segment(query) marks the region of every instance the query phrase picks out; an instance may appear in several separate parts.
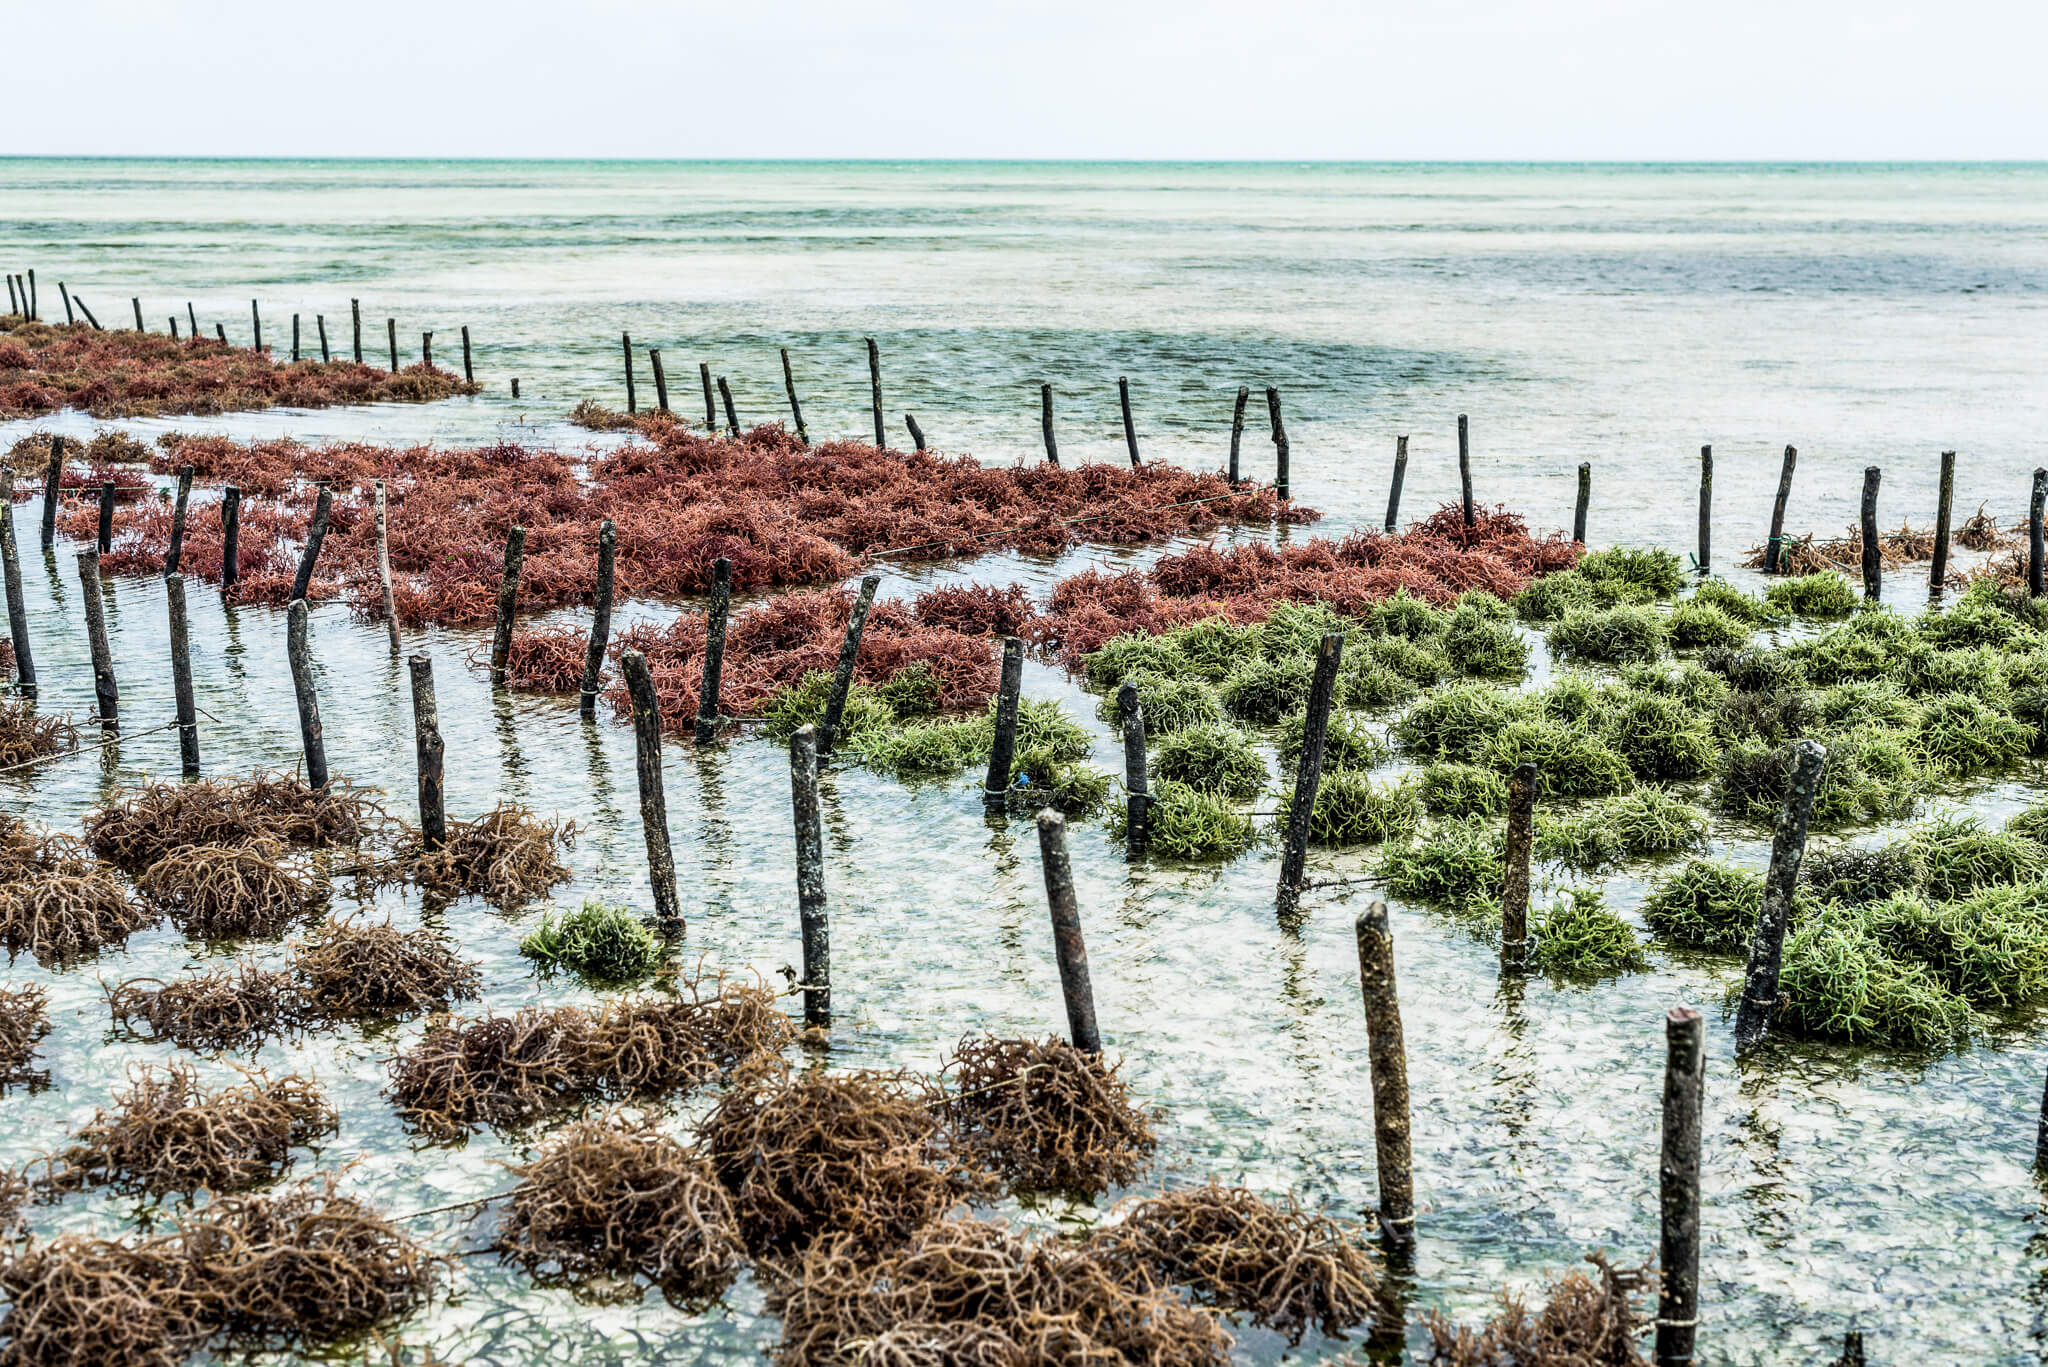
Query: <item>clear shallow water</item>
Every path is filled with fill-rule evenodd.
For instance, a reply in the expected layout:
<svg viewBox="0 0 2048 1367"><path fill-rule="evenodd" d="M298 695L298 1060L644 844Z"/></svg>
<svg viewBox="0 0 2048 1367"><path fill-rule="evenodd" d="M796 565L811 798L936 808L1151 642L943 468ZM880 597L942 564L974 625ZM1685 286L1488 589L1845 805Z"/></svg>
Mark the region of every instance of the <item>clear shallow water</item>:
<svg viewBox="0 0 2048 1367"><path fill-rule="evenodd" d="M1549 525L1568 518L1576 461L1596 462L1593 539L1691 547L1696 446L1716 442L1720 561L1761 531L1783 441L1802 447L1791 526L1827 530L1848 520L1864 463L1886 465L1886 516L1928 517L1935 452L1960 448L1959 505L2021 510L2038 432L2048 174L2038 169L1761 170L1 163L0 264L37 267L47 317L63 277L111 324L139 289L152 317L188 299L246 341L248 295L263 298L267 340L287 336L291 310L339 319L362 297L372 359L393 312L409 350L429 326L445 363L470 322L490 395L453 404L126 423L131 429L583 443L558 417L581 396L619 402L617 331L662 346L687 413L699 355L732 379L743 416L779 411L778 345L791 345L814 437L867 430L863 334L882 340L892 419L909 406L939 444L997 460L1038 455L1036 380L1058 381L1066 457L1121 459L1114 377L1132 375L1148 455L1216 464L1237 383L1283 385L1299 489L1338 529L1379 520L1393 433L1414 433L1406 507L1415 514L1454 492L1454 414L1473 413L1480 488ZM1939 1060L1799 1047L1738 1070L1710 1011L1703 1345L1715 1363L1811 1363L1853 1323L1884 1360L2031 1362L2042 1356L2040 1201L2026 1168L2047 1051L2030 1021ZM1633 1260L1653 1254L1662 1010L1680 1000L1716 1004L1735 966L1657 953L1653 972L1588 986L1499 989L1493 951L1423 909L1392 908L1409 1042L1421 1227L1417 1304L1477 1319L1498 1285L1533 1288L1596 1246ZM1319 891L1296 924L1275 924L1271 845L1220 868L1129 867L1097 824L1072 839L1105 1033L1162 1122L1157 1181L1238 1180L1351 1215L1375 1201L1368 1084L1351 924L1369 889ZM1034 838L1027 821L987 822L967 782L909 788L849 769L826 786L839 1011L832 1066L932 1067L964 1032L1044 1033L1062 1022ZM565 905L590 892L643 902L629 730L548 699L494 697L466 660L473 633L412 638L436 660L453 812L472 815L504 795L580 822ZM712 755L671 743L665 769L692 956L765 976L798 959L785 759L775 746L743 741ZM451 1360L749 1361L775 1331L746 1287L720 1312L690 1319L658 1302L594 1309L466 1255L457 1299L405 1327ZM526 1141L481 1134L461 1150L413 1149L380 1094L383 1060L419 1023L263 1050L268 1068L311 1068L335 1094L344 1128L318 1153L388 1211L416 1211L501 1190ZM108 1041L99 979L182 971L208 951L160 930L95 964L52 975L21 959L7 977L52 988L51 1089L0 1101L0 1160L17 1164L58 1143L153 1046ZM193 593L193 646L208 772L293 763L297 744L280 615ZM410 812L409 698L380 633L331 606L314 613L332 763ZM117 783L176 773L168 731L0 781L6 808L69 829ZM22 520L45 705L82 715L91 702L72 549L44 562ZM162 587L118 579L110 621L132 731L170 720ZM515 947L539 909L510 917L468 900L433 915L486 969L485 1008L584 995L534 978ZM1087 563L1144 563L1153 554L1082 550L1053 564L1013 557L890 576L888 595L956 575L1042 587ZM37 1214L39 1228L113 1226L129 1202L82 1199ZM418 1222L449 1249L481 1249L490 1223L449 1213ZM1093 723L1092 698L1035 663L1025 685ZM1999 813L2039 794L2037 771L1970 798ZM1717 832L1721 852L1760 865L1766 840L1741 827ZM1317 853L1318 876L1356 874L1365 855ZM1642 881L1613 878L1609 902L1632 912ZM380 906L409 925L421 909L391 893ZM1270 1361L1279 1346L1247 1333L1244 1355ZM678 605L634 604L623 616L666 618Z"/></svg>

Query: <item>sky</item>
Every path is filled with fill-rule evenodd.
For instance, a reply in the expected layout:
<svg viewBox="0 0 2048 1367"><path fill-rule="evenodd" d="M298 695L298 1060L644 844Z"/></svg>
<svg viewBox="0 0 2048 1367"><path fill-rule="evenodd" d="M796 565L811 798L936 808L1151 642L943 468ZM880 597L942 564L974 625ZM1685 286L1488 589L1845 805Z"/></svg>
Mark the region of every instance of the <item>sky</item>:
<svg viewBox="0 0 2048 1367"><path fill-rule="evenodd" d="M1599 0L1350 0L1038 0L722 0L721 4L538 0L354 0L346 6L227 0L75 0L6 6L10 115L0 154L514 157L1532 160L2021 160L2048 157L2047 5L1996 0L1729 0L1685 5Z"/></svg>

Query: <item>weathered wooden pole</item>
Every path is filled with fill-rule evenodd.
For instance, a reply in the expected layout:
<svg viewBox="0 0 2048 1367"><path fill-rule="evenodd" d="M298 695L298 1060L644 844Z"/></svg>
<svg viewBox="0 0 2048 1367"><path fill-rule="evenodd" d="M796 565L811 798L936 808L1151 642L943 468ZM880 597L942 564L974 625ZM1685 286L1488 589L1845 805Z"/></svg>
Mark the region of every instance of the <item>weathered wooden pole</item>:
<svg viewBox="0 0 2048 1367"><path fill-rule="evenodd" d="M622 343L627 406L626 411L630 415L636 412L636 399L632 348L629 334L622 332Z"/></svg>
<svg viewBox="0 0 2048 1367"><path fill-rule="evenodd" d="M2048 1176L2048 1084L2044 1084L2044 1088L2037 1128L2034 1168L2037 1175Z"/></svg>
<svg viewBox="0 0 2048 1367"><path fill-rule="evenodd" d="M508 530L497 598L495 629L490 664L490 679L493 687L504 687L506 680L519 584L523 566L523 551L527 528L515 525Z"/></svg>
<svg viewBox="0 0 2048 1367"><path fill-rule="evenodd" d="M1059 461L1054 428L1052 387L1048 382L1041 382L1041 412L1043 439L1048 462L1053 465L1059 465Z"/></svg>
<svg viewBox="0 0 2048 1367"><path fill-rule="evenodd" d="M511 397L516 400L520 398L520 380L517 376L510 379L510 389Z"/></svg>
<svg viewBox="0 0 2048 1367"><path fill-rule="evenodd" d="M886 446L884 422L881 371L878 347L874 338L865 338L871 384L871 396L873 427L875 436L875 445L879 448Z"/></svg>
<svg viewBox="0 0 2048 1367"><path fill-rule="evenodd" d="M29 302L29 315L32 320L40 320L39 305L39 294L37 288L35 269L31 268L26 271L26 289Z"/></svg>
<svg viewBox="0 0 2048 1367"><path fill-rule="evenodd" d="M1878 529L1877 506L1881 474L1880 467L1870 466L1865 469L1860 514L1861 566L1865 599L1875 603L1881 596L1881 537Z"/></svg>
<svg viewBox="0 0 2048 1367"><path fill-rule="evenodd" d="M707 433L716 436L719 429L713 383L708 364L700 362L700 372L706 416L706 425Z"/></svg>
<svg viewBox="0 0 2048 1367"><path fill-rule="evenodd" d="M1037 814L1040 849L1053 930L1055 952L1073 1047L1086 1054L1100 1054L1102 1049L1073 875L1066 843L1064 816L1048 807Z"/></svg>
<svg viewBox="0 0 2048 1367"><path fill-rule="evenodd" d="M1121 413L1131 468L1137 468L1140 464L1140 456L1133 418L1127 377L1119 377L1119 393Z"/></svg>
<svg viewBox="0 0 2048 1367"><path fill-rule="evenodd" d="M6 279L9 295L9 315L26 318L25 308L18 303L14 274L8 273Z"/></svg>
<svg viewBox="0 0 2048 1367"><path fill-rule="evenodd" d="M1845 1332L1841 1354L1829 1367L1867 1367L1867 1362L1864 1331L1852 1329Z"/></svg>
<svg viewBox="0 0 2048 1367"><path fill-rule="evenodd" d="M193 340L199 339L200 331L196 319L196 310L192 302L188 300L188 321L190 328L190 334Z"/></svg>
<svg viewBox="0 0 2048 1367"><path fill-rule="evenodd" d="M74 295L73 299L85 316L88 324L95 331L104 331L82 297Z"/></svg>
<svg viewBox="0 0 2048 1367"><path fill-rule="evenodd" d="M657 918L667 933L681 933L683 923L670 840L661 766L661 724L653 682L644 654L634 649L622 653L621 668L628 688L636 738L636 770L642 822Z"/></svg>
<svg viewBox="0 0 2048 1367"><path fill-rule="evenodd" d="M112 479L101 482L96 540L99 551L104 555L111 550L117 483Z"/></svg>
<svg viewBox="0 0 2048 1367"><path fill-rule="evenodd" d="M2041 597L2044 591L2044 530L2043 525L2044 507L2048 507L2048 468L2036 468L2033 477L2029 514L2028 591L2031 597Z"/></svg>
<svg viewBox="0 0 2048 1367"><path fill-rule="evenodd" d="M472 349L469 329L468 325L461 325L460 332L462 347L464 378L466 383L474 383Z"/></svg>
<svg viewBox="0 0 2048 1367"><path fill-rule="evenodd" d="M1020 699L1023 658L1023 642L1018 637L1006 637L1004 641L992 747L984 785L984 804L993 808L1005 805L1011 782L1011 770L1014 759L1016 730Z"/></svg>
<svg viewBox="0 0 2048 1367"><path fill-rule="evenodd" d="M722 668L729 617L731 590L731 560L721 557L714 562L714 580L707 620L706 644L694 736L698 744L709 744L715 737L722 687Z"/></svg>
<svg viewBox="0 0 2048 1367"><path fill-rule="evenodd" d="M103 731L109 733L118 732L118 692L104 610L104 591L100 576L97 550L88 550L77 553L77 565L84 604L93 674L98 719Z"/></svg>
<svg viewBox="0 0 2048 1367"><path fill-rule="evenodd" d="M222 589L224 594L236 588L239 582L239 515L241 492L238 486L230 484L224 487L222 507L223 542Z"/></svg>
<svg viewBox="0 0 2048 1367"><path fill-rule="evenodd" d="M1700 1246L1700 1182L1704 1056L1704 1022L1701 1012L1689 1006L1672 1007L1666 1015L1667 1056L1663 1095L1660 1189L1661 1226L1655 1349L1656 1367L1692 1367L1698 1320L1698 1281Z"/></svg>
<svg viewBox="0 0 2048 1367"><path fill-rule="evenodd" d="M169 640L174 690L174 706L179 739L182 776L195 779L201 772L195 702L189 650L189 628L183 575L174 573L165 578L169 617Z"/></svg>
<svg viewBox="0 0 2048 1367"><path fill-rule="evenodd" d="M592 622L579 696L580 715L587 720L594 719L602 667L607 648L615 585L616 528L612 519L603 519L599 533Z"/></svg>
<svg viewBox="0 0 2048 1367"><path fill-rule="evenodd" d="M329 772L324 747L324 735L313 677L308 638L309 609L305 598L294 598L288 606L288 657L300 721L308 787L318 790L328 786Z"/></svg>
<svg viewBox="0 0 2048 1367"><path fill-rule="evenodd" d="M15 471L11 465L0 465L0 571L4 571L4 587L11 643L15 660L16 686L21 693L33 698L37 693L37 679L28 631L21 570L12 512Z"/></svg>
<svg viewBox="0 0 2048 1367"><path fill-rule="evenodd" d="M131 302L133 306L135 322L135 330L142 332L146 330L143 320L143 316L138 297L131 297Z"/></svg>
<svg viewBox="0 0 2048 1367"><path fill-rule="evenodd" d="M387 318L387 337L389 352L389 373L395 375L399 370L399 363L396 342L395 318Z"/></svg>
<svg viewBox="0 0 2048 1367"><path fill-rule="evenodd" d="M351 305L353 332L353 361L359 366L363 364L362 332L362 321L359 300L351 298Z"/></svg>
<svg viewBox="0 0 2048 1367"><path fill-rule="evenodd" d="M1269 386L1266 391L1272 438L1275 450L1276 472L1274 487L1278 498L1284 501L1291 497L1290 471L1290 444L1283 424L1280 395L1277 388Z"/></svg>
<svg viewBox="0 0 2048 1367"><path fill-rule="evenodd" d="M1574 518L1573 541L1581 545L1585 544L1587 517L1590 499L1592 467L1590 462L1581 462L1578 468L1577 495Z"/></svg>
<svg viewBox="0 0 2048 1367"><path fill-rule="evenodd" d="M1245 421L1245 414L1250 392L1248 386L1239 386L1234 405L1227 476L1233 487L1241 483L1240 474L1240 462L1241 444Z"/></svg>
<svg viewBox="0 0 2048 1367"><path fill-rule="evenodd" d="M324 323L324 315L316 315L316 330L321 352L321 359L323 364L331 363L331 353Z"/></svg>
<svg viewBox="0 0 2048 1367"><path fill-rule="evenodd" d="M1701 446L1701 469L1698 520L1697 572L1703 575L1709 574L1711 563L1711 536L1713 461L1711 444Z"/></svg>
<svg viewBox="0 0 2048 1367"><path fill-rule="evenodd" d="M1527 920L1530 893L1535 799L1538 777L1536 764L1527 761L1517 766L1510 777L1506 832L1505 867L1502 901L1503 925L1501 962L1503 973L1518 970L1526 964L1530 948Z"/></svg>
<svg viewBox="0 0 2048 1367"><path fill-rule="evenodd" d="M736 441L741 435L735 407L727 379L720 375L716 381L726 416L728 436Z"/></svg>
<svg viewBox="0 0 2048 1367"><path fill-rule="evenodd" d="M1398 531L1399 509L1408 456L1408 435L1402 434L1397 436L1395 458L1390 486L1384 529L1387 534L1392 535Z"/></svg>
<svg viewBox="0 0 2048 1367"><path fill-rule="evenodd" d="M300 359L300 338L301 334L300 323L301 315L295 312L292 316L292 340L290 358L292 363L297 363Z"/></svg>
<svg viewBox="0 0 2048 1367"><path fill-rule="evenodd" d="M879 575L870 574L863 578L860 590L852 607L835 673L833 684L817 734L817 751L821 759L831 753L842 720L845 704L850 691L862 634L880 582Z"/></svg>
<svg viewBox="0 0 2048 1367"><path fill-rule="evenodd" d="M260 319L260 312L257 301L252 299L251 303L252 311L252 351L260 353L263 349Z"/></svg>
<svg viewBox="0 0 2048 1367"><path fill-rule="evenodd" d="M1459 414L1457 420L1459 472L1460 476L1463 520L1465 527L1471 530L1476 524L1476 514L1474 501L1470 454L1468 414Z"/></svg>
<svg viewBox="0 0 2048 1367"><path fill-rule="evenodd" d="M808 436L793 379L793 374L788 349L784 347L779 349L787 396L790 404L794 424L800 443L808 447Z"/></svg>
<svg viewBox="0 0 2048 1367"><path fill-rule="evenodd" d="M168 318L170 336L174 343L180 341L180 334L179 321L173 313Z"/></svg>
<svg viewBox="0 0 2048 1367"><path fill-rule="evenodd" d="M813 726L806 724L790 737L790 761L803 967L804 1018L807 1029L826 1029L831 1019L830 944L823 862L823 839L817 735Z"/></svg>
<svg viewBox="0 0 2048 1367"><path fill-rule="evenodd" d="M395 656L400 653L401 646L389 552L387 494L385 483L382 479L373 481L373 509L374 527L377 539L377 561L383 614L385 618L391 653Z"/></svg>
<svg viewBox="0 0 2048 1367"><path fill-rule="evenodd" d="M1780 573L1784 522L1797 458L1796 448L1788 444L1784 450L1779 484L1774 502L1769 535L1765 549L1764 570L1767 574Z"/></svg>
<svg viewBox="0 0 2048 1367"><path fill-rule="evenodd" d="M331 517L332 503L332 487L324 483L319 488L314 512L309 528L308 536L295 577L291 598L295 600L306 600L310 593L317 561Z"/></svg>
<svg viewBox="0 0 2048 1367"><path fill-rule="evenodd" d="M1938 501L1934 544L1930 569L1929 586L1931 595L1940 595L1945 584L1950 547L1956 451L1950 450L1941 452Z"/></svg>
<svg viewBox="0 0 2048 1367"><path fill-rule="evenodd" d="M1362 996L1367 1028L1379 1194L1378 1224L1389 1252L1405 1252L1413 1246L1415 1224L1410 1109L1403 1028L1398 999L1391 934L1385 902L1375 901L1357 917L1355 930L1359 957Z"/></svg>
<svg viewBox="0 0 2048 1367"><path fill-rule="evenodd" d="M1125 761L1126 815L1126 849L1128 858L1143 856L1148 844L1149 789L1147 767L1147 749L1141 701L1134 683L1126 681L1118 689L1118 701Z"/></svg>
<svg viewBox="0 0 2048 1367"><path fill-rule="evenodd" d="M50 455L45 474L45 482L41 521L41 547L47 550L53 546L62 472L64 467L66 439L60 434L51 437Z"/></svg>
<svg viewBox="0 0 2048 1367"><path fill-rule="evenodd" d="M414 654L408 660L414 709L419 812L423 847L430 852L442 849L446 839L444 792L444 743L438 725L438 713L430 658L424 654Z"/></svg>
<svg viewBox="0 0 2048 1367"><path fill-rule="evenodd" d="M1789 922L1791 904L1803 856L1814 797L1825 765L1826 750L1810 738L1793 744L1787 791L1774 834L1772 853L1745 975L1745 984L1735 1023L1735 1043L1738 1050L1749 1048L1766 1037L1777 1002L1783 942Z"/></svg>
<svg viewBox="0 0 2048 1367"><path fill-rule="evenodd" d="M65 311L67 327L75 325L76 321L72 306L72 300L65 283L59 280L60 295Z"/></svg>
<svg viewBox="0 0 2048 1367"><path fill-rule="evenodd" d="M1305 880L1306 855L1314 806L1324 763L1326 733L1342 656L1343 633L1330 631L1321 637L1307 707L1302 748L1298 760L1295 786L1284 829L1284 843L1277 895L1277 906L1282 915L1294 912Z"/></svg>
<svg viewBox="0 0 2048 1367"><path fill-rule="evenodd" d="M648 355L656 389L657 411L665 413L670 411L664 369L659 348L649 348Z"/></svg>
<svg viewBox="0 0 2048 1367"><path fill-rule="evenodd" d="M167 575L180 573L183 543L187 526L189 499L195 468L188 464L180 468L168 547L166 554L164 571Z"/></svg>
<svg viewBox="0 0 2048 1367"><path fill-rule="evenodd" d="M228 346L228 341L225 334L224 324L217 322L215 326L217 340L224 348Z"/></svg>
<svg viewBox="0 0 2048 1367"><path fill-rule="evenodd" d="M422 331L422 365L431 369L432 363L431 345L433 333L429 331Z"/></svg>
<svg viewBox="0 0 2048 1367"><path fill-rule="evenodd" d="M905 419L907 428L912 435L915 451L922 452L927 449L926 439L914 415L906 412Z"/></svg>

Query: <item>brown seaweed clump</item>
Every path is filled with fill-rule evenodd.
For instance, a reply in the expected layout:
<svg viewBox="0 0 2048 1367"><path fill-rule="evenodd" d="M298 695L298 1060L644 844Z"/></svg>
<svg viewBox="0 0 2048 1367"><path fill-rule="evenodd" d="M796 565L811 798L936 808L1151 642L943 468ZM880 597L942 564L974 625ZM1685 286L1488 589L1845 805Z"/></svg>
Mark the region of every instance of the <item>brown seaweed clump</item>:
<svg viewBox="0 0 2048 1367"><path fill-rule="evenodd" d="M308 1006L296 980L290 972L264 969L251 960L245 960L169 981L147 978L131 979L106 989L111 1015L123 1027L145 1026L149 1038L168 1041L187 1049L215 1051L258 1046L270 1039L285 1037L309 1023Z"/></svg>
<svg viewBox="0 0 2048 1367"><path fill-rule="evenodd" d="M1332 1337L1372 1320L1377 1308L1378 1266L1356 1231L1330 1219L1305 1213L1292 1199L1278 1206L1243 1188L1228 1188L1214 1184L1139 1201L1121 1222L1094 1235L1089 1244L1129 1276L1146 1275L1164 1283L1188 1286L1207 1302L1285 1334L1296 1345L1311 1326Z"/></svg>
<svg viewBox="0 0 2048 1367"><path fill-rule="evenodd" d="M764 1069L732 1088L699 1127L699 1143L729 1193L749 1250L757 1255L790 1256L827 1233L844 1235L853 1250L877 1253L901 1246L911 1234L963 1200L990 1195L992 1184L968 1164L951 1160L941 1124L904 1076L877 1073L805 1074L790 1081L783 1069Z"/></svg>
<svg viewBox="0 0 2048 1367"><path fill-rule="evenodd" d="M402 933L389 923L363 926L345 918L332 918L305 940L293 944L292 967L299 977L310 1009L327 1018L397 1017L444 1007L452 1000L475 998L482 984L477 966L457 956L440 936L424 927Z"/></svg>
<svg viewBox="0 0 2048 1367"><path fill-rule="evenodd" d="M209 939L273 934L303 915L324 896L318 884L293 872L283 863L284 851L274 843L264 841L241 845L215 845L177 848L151 863L136 881L147 902L164 912L187 934Z"/></svg>
<svg viewBox="0 0 2048 1367"><path fill-rule="evenodd" d="M0 700L0 769L76 749L79 735L68 717L40 712L27 702L10 698Z"/></svg>
<svg viewBox="0 0 2048 1367"><path fill-rule="evenodd" d="M43 987L32 985L17 989L0 987L0 1087L37 1076L30 1068L40 1041L51 1031L47 1008L47 995Z"/></svg>
<svg viewBox="0 0 2048 1367"><path fill-rule="evenodd" d="M948 1066L954 1089L941 1104L958 1144L976 1163L1020 1188L1092 1195L1134 1180L1157 1141L1148 1117L1131 1103L1127 1085L1112 1066L1054 1036L1041 1042L1016 1039L962 1039Z"/></svg>
<svg viewBox="0 0 2048 1367"><path fill-rule="evenodd" d="M207 780L195 782L155 782L117 791L107 805L86 816L85 835L97 855L133 873L142 871L174 851L192 847L290 844L321 847L359 844L382 819L381 810L366 793L338 779L316 790L294 774L257 772L249 780Z"/></svg>
<svg viewBox="0 0 2048 1367"><path fill-rule="evenodd" d="M114 1111L101 1110L78 1132L72 1145L46 1159L48 1189L65 1192L99 1185L148 1195L205 1190L220 1192L241 1190L279 1175L290 1162L290 1150L338 1127L338 1115L312 1080L293 1074L273 1081L261 1072L246 1074L244 1084L207 1094L190 1064L174 1062L161 1069L146 1065L132 1073L129 1091L114 1095Z"/></svg>
<svg viewBox="0 0 2048 1367"><path fill-rule="evenodd" d="M1434 1312L1422 1321L1431 1336L1430 1367L1637 1367L1648 1362L1637 1339L1650 1314L1634 1298L1654 1288L1655 1272L1648 1267L1617 1271L1600 1252L1586 1255L1598 1272L1598 1280L1577 1269L1566 1273L1551 1285L1546 1305L1532 1315L1520 1297L1502 1292L1500 1312L1481 1330L1455 1326Z"/></svg>
<svg viewBox="0 0 2048 1367"><path fill-rule="evenodd" d="M157 913L134 900L112 869L85 855L77 843L59 835L38 840L19 834L0 849L0 944L11 954L27 951L44 967L60 967L119 943L158 919Z"/></svg>
<svg viewBox="0 0 2048 1367"><path fill-rule="evenodd" d="M937 1364L972 1364L976 1367L1034 1367L1038 1364L1142 1364L1146 1367L1226 1367L1231 1339L1213 1314L1143 1280L1133 1282L1090 1250L1034 1240L990 1222L951 1218L928 1225L899 1250L874 1258L854 1235L823 1238L770 1290L769 1309L783 1318L783 1336L774 1354L777 1367L933 1367Z"/></svg>
<svg viewBox="0 0 2048 1367"><path fill-rule="evenodd" d="M680 1307L713 1301L733 1283L745 1256L728 1196L703 1159L657 1129L652 1117L614 1114L575 1122L554 1136L531 1163L513 1169L519 1180L499 1230L499 1249L544 1281L575 1283L586 1295L600 1287L608 1299L639 1299L635 1276L645 1277Z"/></svg>
<svg viewBox="0 0 2048 1367"><path fill-rule="evenodd" d="M535 900L572 875L557 857L558 849L574 842L575 823L548 821L518 804L504 803L472 821L449 821L443 848L427 851L421 832L408 829L400 847L400 856L412 881L446 891L477 894L495 906L508 909Z"/></svg>
<svg viewBox="0 0 2048 1367"><path fill-rule="evenodd" d="M67 1233L47 1242L29 1242L0 1263L0 1288L8 1305L0 1320L0 1363L7 1367L37 1367L41 1364L120 1364L124 1367L183 1367L209 1334L201 1300L186 1284L189 1273L175 1234L129 1243Z"/></svg>

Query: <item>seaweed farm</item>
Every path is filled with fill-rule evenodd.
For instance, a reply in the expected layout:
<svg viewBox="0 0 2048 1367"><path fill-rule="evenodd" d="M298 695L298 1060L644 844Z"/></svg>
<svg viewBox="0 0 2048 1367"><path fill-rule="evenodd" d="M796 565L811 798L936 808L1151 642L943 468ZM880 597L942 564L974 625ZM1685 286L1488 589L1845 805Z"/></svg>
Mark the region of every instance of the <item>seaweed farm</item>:
<svg viewBox="0 0 2048 1367"><path fill-rule="evenodd" d="M335 358L287 360L267 303L263 349L131 330L87 284L98 317L63 326L0 318L10 616L0 732L0 1363L247 1362L901 1364L1404 1362L1458 1367L2036 1360L2044 1350L2041 1159L2048 1056L2048 609L2041 524L2048 479L1937 446L1874 469L1846 532L1843 462L1755 440L1609 479L1620 459L1509 465L1487 413L1361 447L1283 379L1097 378L1094 418L1019 380L1022 446L973 454L938 406L904 423L890 343L749 348L744 387L625 338L573 338L517 399L494 331L440 356L344 358L345 289L323 318Z"/></svg>

